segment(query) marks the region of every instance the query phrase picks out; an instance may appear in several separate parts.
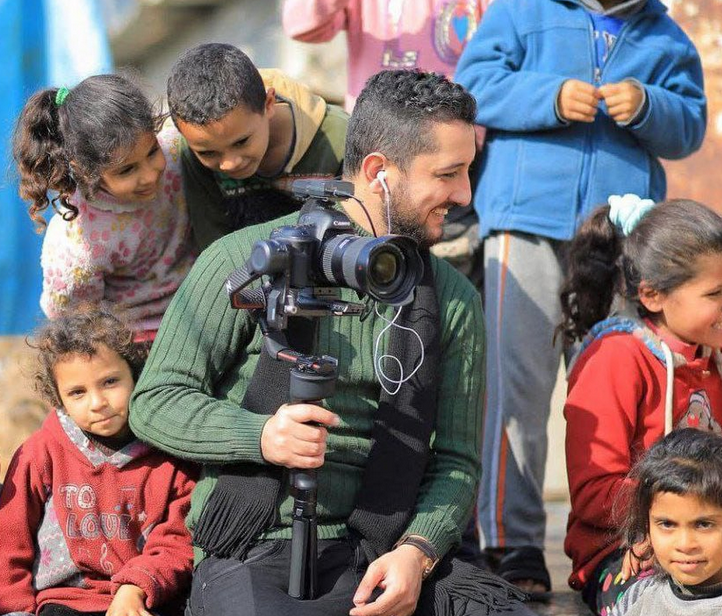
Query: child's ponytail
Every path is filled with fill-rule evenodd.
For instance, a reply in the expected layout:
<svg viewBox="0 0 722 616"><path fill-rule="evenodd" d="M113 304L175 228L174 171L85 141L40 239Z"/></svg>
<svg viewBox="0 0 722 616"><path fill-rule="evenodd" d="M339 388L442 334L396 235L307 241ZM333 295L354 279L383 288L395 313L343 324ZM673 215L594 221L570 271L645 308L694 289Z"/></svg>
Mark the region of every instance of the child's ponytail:
<svg viewBox="0 0 722 616"><path fill-rule="evenodd" d="M650 316L638 297L642 285L661 293L669 293L698 275L699 257L706 255L722 255L722 217L704 205L690 200L671 200L656 205L650 200L631 195L609 197L612 206L599 207L583 224L571 242L568 251L568 273L560 294L563 318L558 330L568 345L582 338L594 324L608 317L616 293L635 307L640 317Z"/></svg>
<svg viewBox="0 0 722 616"><path fill-rule="evenodd" d="M557 330L562 334L565 344L571 344L583 337L593 325L609 315L613 300L622 280L621 256L622 252L622 239L609 217L610 207L605 205L595 210L589 219L584 222L569 246L567 254L568 272L560 294L563 318Z"/></svg>
<svg viewBox="0 0 722 616"><path fill-rule="evenodd" d="M27 102L16 125L13 141L13 153L20 175L20 196L30 203L28 211L40 232L46 224L41 214L49 205L56 206L58 201L67 211L66 217L73 218L79 210L67 201L76 189L76 184L72 176L60 124L58 98L59 89L49 88L34 94ZM51 200L48 191L54 191L59 194Z"/></svg>

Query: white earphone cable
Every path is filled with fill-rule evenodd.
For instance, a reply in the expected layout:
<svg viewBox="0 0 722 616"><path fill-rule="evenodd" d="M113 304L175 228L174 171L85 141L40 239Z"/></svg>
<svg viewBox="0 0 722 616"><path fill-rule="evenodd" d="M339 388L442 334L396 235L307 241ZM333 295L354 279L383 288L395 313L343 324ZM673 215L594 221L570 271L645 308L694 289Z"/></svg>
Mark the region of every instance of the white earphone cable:
<svg viewBox="0 0 722 616"><path fill-rule="evenodd" d="M387 323L377 337L374 346L374 369L380 384L383 389L391 396L395 395L399 392L401 385L411 379L420 368L424 361L425 357L425 351L422 339L418 333L411 328L399 325L396 322L403 308L402 306L398 307L392 320L388 320L379 312L378 305L375 305L375 312L378 317ZM401 360L393 355L385 354L379 356L379 351L380 341L385 332L392 327L395 327L410 332L417 338L421 351L421 355L419 361L409 375L405 376ZM399 374L399 378L395 379L388 376L384 371L383 364L384 360L391 360L397 363ZM387 387L384 381L396 386L392 390Z"/></svg>

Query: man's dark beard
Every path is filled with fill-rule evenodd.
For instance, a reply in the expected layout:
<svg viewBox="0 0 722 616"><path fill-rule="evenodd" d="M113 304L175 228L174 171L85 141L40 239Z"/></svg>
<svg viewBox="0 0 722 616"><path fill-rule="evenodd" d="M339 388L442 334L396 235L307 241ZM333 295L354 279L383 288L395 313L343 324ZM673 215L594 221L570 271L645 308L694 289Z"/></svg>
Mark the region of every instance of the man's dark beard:
<svg viewBox="0 0 722 616"><path fill-rule="evenodd" d="M393 212L391 213L392 231L394 234L407 236L417 241L420 247L428 248L434 244L437 240L433 240L429 238L424 227L418 224L418 222L408 221L402 218L396 218Z"/></svg>
<svg viewBox="0 0 722 616"><path fill-rule="evenodd" d="M390 208L391 228L390 232L395 234L408 236L417 241L420 246L424 248L429 248L434 244L441 240L441 238L435 239L429 237L426 229L423 223L416 217L418 213L411 211L405 211L401 206L408 198L408 193L406 189L398 188L391 194L389 206ZM442 207L450 209L459 205L454 202L446 202L436 207Z"/></svg>

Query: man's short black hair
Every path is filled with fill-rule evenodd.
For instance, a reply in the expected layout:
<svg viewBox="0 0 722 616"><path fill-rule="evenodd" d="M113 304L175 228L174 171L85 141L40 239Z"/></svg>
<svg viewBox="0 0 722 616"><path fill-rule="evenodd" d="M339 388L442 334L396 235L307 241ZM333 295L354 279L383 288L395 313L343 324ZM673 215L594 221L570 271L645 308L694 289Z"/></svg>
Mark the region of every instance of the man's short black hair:
<svg viewBox="0 0 722 616"><path fill-rule="evenodd" d="M433 124L457 121L473 124L476 111L475 99L461 85L451 82L441 75L414 70L391 70L378 73L369 78L357 100L348 125L344 164L345 175L353 176L359 172L364 157L375 151L379 151L402 170L406 169L408 163L419 154L433 150L436 146L431 129Z"/></svg>
<svg viewBox="0 0 722 616"><path fill-rule="evenodd" d="M266 91L260 73L247 55L233 45L218 43L210 43L197 46L185 52L176 62L172 68L167 83L167 95L170 112L173 119L197 125L204 125L221 119L229 112L241 105L251 112L263 114L264 110Z"/></svg>

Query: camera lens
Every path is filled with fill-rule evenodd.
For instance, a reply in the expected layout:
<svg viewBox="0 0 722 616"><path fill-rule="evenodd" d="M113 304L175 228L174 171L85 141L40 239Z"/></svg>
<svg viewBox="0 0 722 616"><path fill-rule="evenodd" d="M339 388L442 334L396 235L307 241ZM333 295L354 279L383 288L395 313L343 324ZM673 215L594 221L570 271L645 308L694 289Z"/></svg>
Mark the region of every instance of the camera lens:
<svg viewBox="0 0 722 616"><path fill-rule="evenodd" d="M339 286L346 286L368 295L380 302L392 305L402 305L413 300L413 290L423 274L423 265L414 240L401 236L386 236L378 238L370 238L347 234L341 234L328 239L321 247L321 270L328 283Z"/></svg>
<svg viewBox="0 0 722 616"><path fill-rule="evenodd" d="M374 285L383 286L391 284L396 278L399 268L398 255L393 252L385 249L384 251L372 258L369 269L369 278Z"/></svg>

